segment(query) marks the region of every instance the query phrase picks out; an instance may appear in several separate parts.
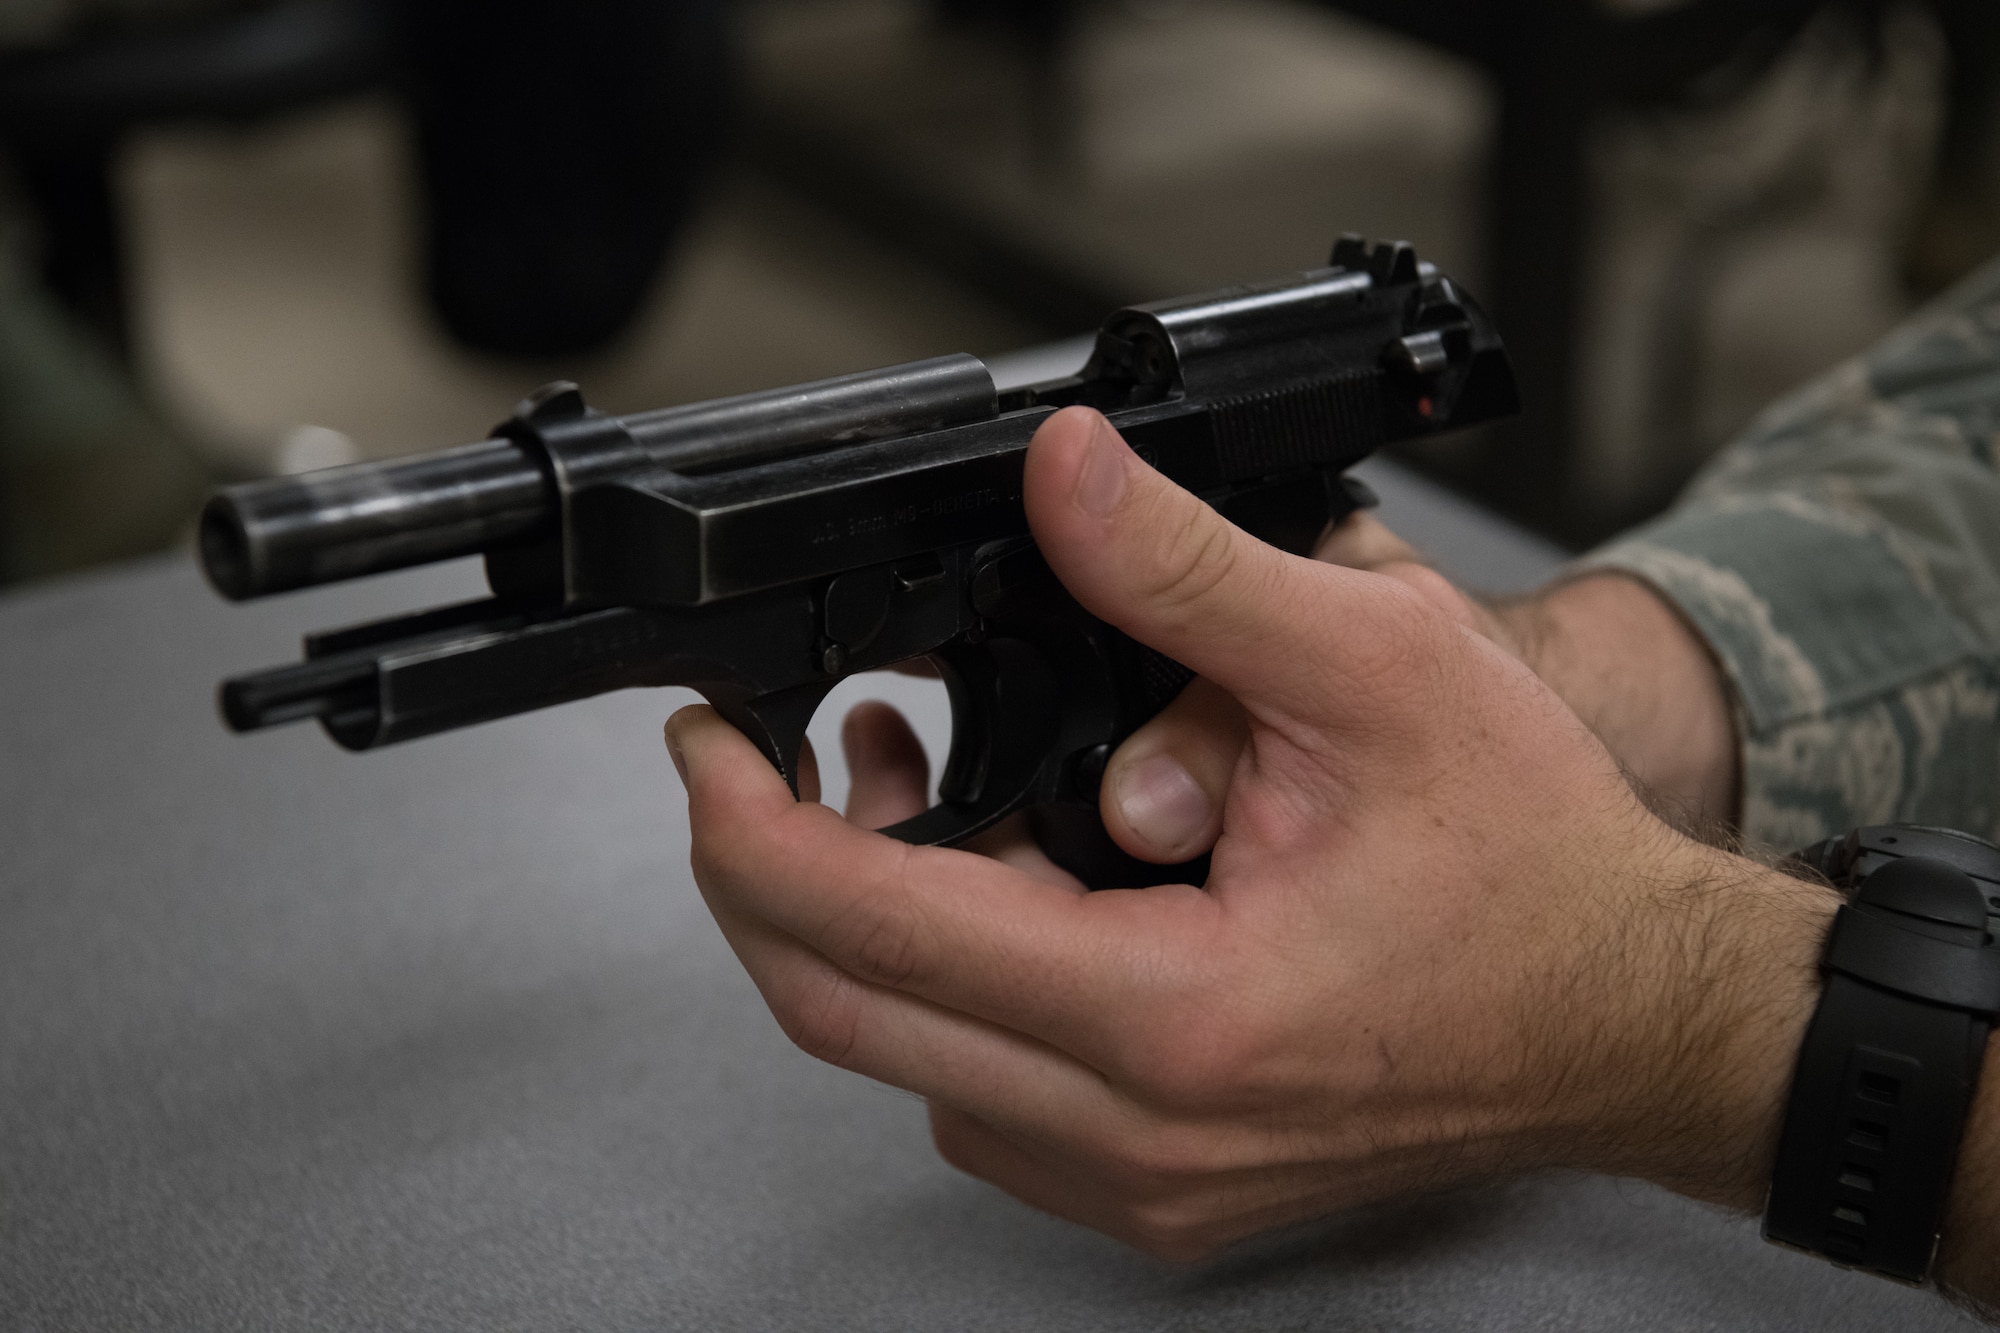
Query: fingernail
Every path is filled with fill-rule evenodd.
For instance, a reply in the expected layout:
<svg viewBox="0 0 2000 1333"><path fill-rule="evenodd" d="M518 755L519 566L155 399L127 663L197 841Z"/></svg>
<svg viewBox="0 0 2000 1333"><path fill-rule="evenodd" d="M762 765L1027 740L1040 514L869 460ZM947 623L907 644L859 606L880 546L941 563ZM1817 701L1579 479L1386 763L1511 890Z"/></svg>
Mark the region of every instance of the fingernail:
<svg viewBox="0 0 2000 1333"><path fill-rule="evenodd" d="M1117 777L1115 793L1121 815L1132 830L1161 853L1169 853L1189 843L1203 832L1211 816L1210 800L1185 767L1168 754L1156 754L1122 770Z"/></svg>
<svg viewBox="0 0 2000 1333"><path fill-rule="evenodd" d="M1105 517L1119 504L1127 488L1127 462L1124 451L1101 423L1094 426L1073 493L1076 504L1088 515L1098 518Z"/></svg>

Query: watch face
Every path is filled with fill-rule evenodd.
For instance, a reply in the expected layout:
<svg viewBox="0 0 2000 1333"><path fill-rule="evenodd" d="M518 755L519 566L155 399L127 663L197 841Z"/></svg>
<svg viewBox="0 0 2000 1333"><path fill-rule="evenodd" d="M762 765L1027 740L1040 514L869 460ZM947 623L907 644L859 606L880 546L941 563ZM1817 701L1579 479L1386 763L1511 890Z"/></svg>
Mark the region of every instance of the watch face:
<svg viewBox="0 0 2000 1333"><path fill-rule="evenodd" d="M2000 847L1974 835L1954 830L1906 824L1859 827L1844 838L1809 850L1799 857L1826 875L1839 888L1849 893L1871 874L1891 862L1910 856L1946 862L1971 877L1986 901L1989 929L2000 935Z"/></svg>

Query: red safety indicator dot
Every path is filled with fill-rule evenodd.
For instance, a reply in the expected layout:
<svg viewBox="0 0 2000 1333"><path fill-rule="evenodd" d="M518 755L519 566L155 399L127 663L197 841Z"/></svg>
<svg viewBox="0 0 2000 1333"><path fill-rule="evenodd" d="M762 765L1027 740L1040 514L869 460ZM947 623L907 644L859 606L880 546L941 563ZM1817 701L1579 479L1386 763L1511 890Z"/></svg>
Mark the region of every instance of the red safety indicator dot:
<svg viewBox="0 0 2000 1333"><path fill-rule="evenodd" d="M1419 415L1428 418L1433 414L1434 404L1430 397L1426 396L1420 398L1417 403L1416 408Z"/></svg>

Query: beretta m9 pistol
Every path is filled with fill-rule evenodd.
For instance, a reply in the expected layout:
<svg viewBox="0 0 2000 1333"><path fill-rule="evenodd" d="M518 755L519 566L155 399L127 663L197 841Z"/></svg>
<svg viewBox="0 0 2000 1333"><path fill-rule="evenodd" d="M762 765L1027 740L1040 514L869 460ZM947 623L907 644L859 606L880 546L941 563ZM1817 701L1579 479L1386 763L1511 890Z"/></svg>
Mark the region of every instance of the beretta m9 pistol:
<svg viewBox="0 0 2000 1333"><path fill-rule="evenodd" d="M220 491L202 514L199 551L210 581L227 598L242 599L481 553L492 597L307 637L303 661L225 681L220 711L239 732L315 717L338 744L359 751L631 686L691 686L748 736L794 787L807 722L843 677L927 656L943 679L955 726L936 806L885 831L913 843L953 845L1017 812L1032 812L1045 848L1094 887L1202 877L1202 866L1148 867L1117 852L1097 818L1097 785L1110 750L1175 697L1190 673L1085 612L1053 577L1030 537L1021 500L1024 449L1041 421L1068 404L1101 409L1146 462L1258 538L1296 554L1369 497L1342 472L1386 442L1434 435L1516 411L1516 384L1499 340L1478 306L1406 246L1342 238L1324 269L1112 313L1080 373L1000 393L982 360L958 354L776 390L619 417L593 411L567 382L541 388L486 440L417 456L251 482Z"/></svg>

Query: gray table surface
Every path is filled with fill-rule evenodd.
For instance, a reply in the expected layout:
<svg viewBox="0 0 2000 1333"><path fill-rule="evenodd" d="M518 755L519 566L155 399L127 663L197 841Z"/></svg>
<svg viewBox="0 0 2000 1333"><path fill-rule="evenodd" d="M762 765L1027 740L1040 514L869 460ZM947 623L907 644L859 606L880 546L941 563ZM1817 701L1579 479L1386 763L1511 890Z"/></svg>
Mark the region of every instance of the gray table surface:
<svg viewBox="0 0 2000 1333"><path fill-rule="evenodd" d="M808 1060L785 1043L701 907L687 874L685 812L658 730L674 698L635 692L364 756L345 755L310 728L233 739L214 721L209 694L220 675L290 657L300 631L476 591L463 565L229 609L176 559L0 598L0 1263L0 1329L34 1330L375 1328L948 1329L1925 1329L1969 1326L1932 1296L1836 1271L1758 1243L1753 1226L1635 1184L1562 1176L1372 1210L1288 1233L1197 1269L1170 1268L1025 1208L934 1160L915 1100ZM1378 473L1393 516L1463 574L1491 585L1536 578L1552 557L1397 473Z"/></svg>

